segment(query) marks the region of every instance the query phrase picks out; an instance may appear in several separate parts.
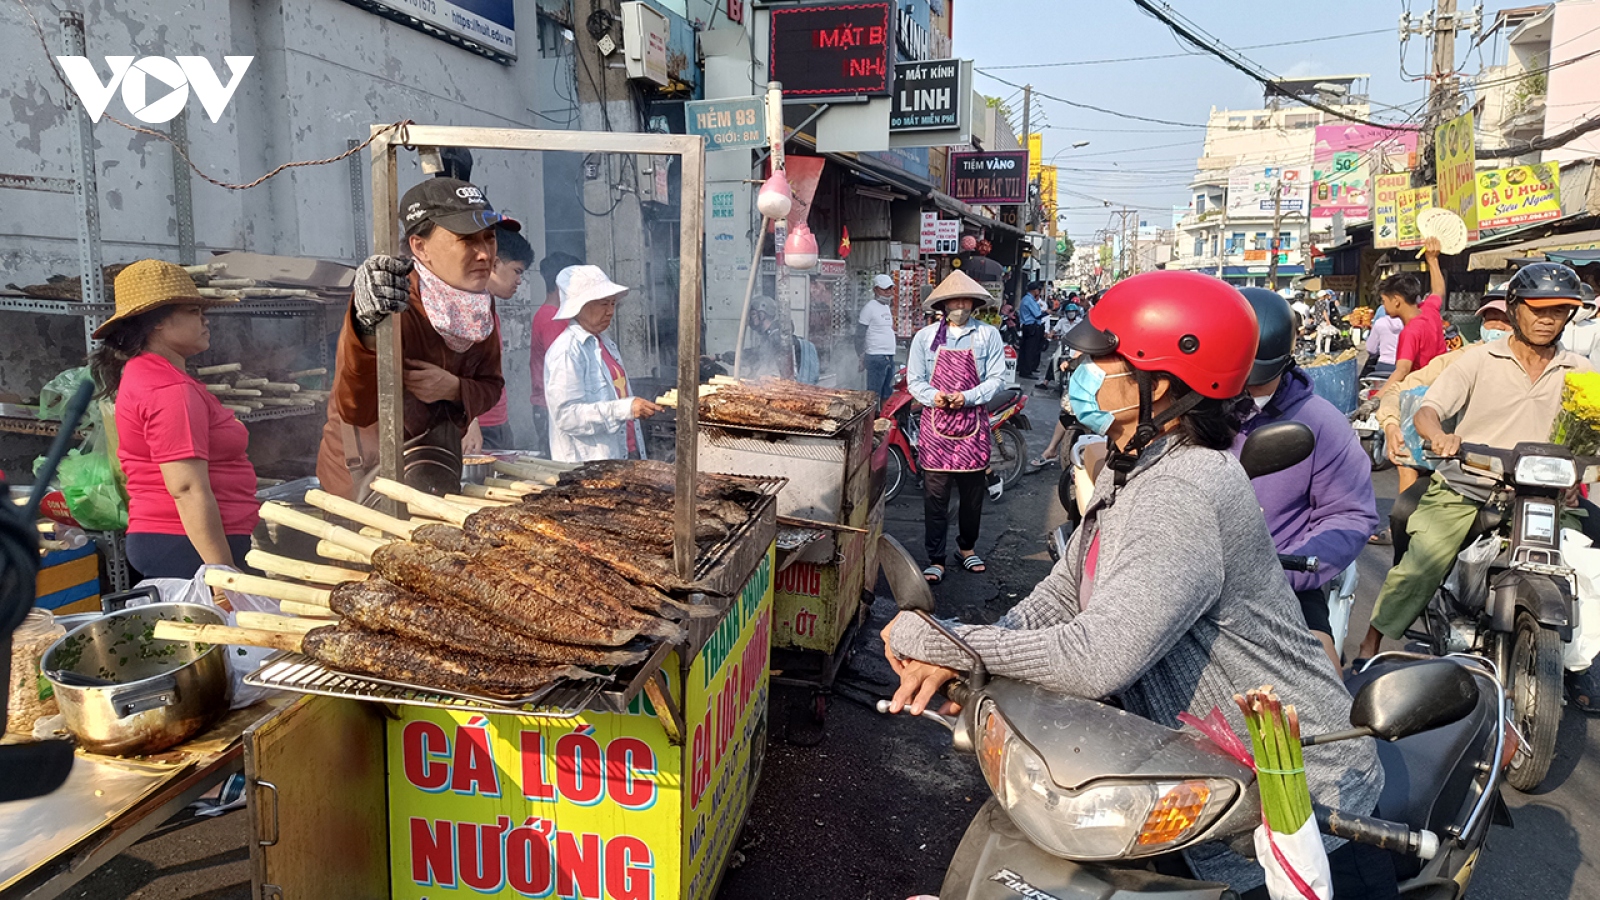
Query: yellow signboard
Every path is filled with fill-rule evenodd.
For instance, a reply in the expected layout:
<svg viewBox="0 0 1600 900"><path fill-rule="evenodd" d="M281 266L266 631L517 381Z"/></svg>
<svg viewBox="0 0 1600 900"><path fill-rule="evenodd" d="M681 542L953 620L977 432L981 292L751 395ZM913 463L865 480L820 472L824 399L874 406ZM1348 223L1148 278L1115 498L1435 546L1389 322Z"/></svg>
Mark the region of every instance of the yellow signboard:
<svg viewBox="0 0 1600 900"><path fill-rule="evenodd" d="M1029 161L1028 178L1030 183L1036 182L1039 178L1043 157L1042 147L1043 143L1043 133L1030 133L1028 140Z"/></svg>
<svg viewBox="0 0 1600 900"><path fill-rule="evenodd" d="M688 734L684 745L674 745L642 694L627 711L590 713L566 719L407 707L388 726L391 895L396 900L436 900L443 897L555 897L588 900L709 900L750 803L764 750L769 680L773 557L770 549L681 682L675 654L662 667L681 703Z"/></svg>
<svg viewBox="0 0 1600 900"><path fill-rule="evenodd" d="M1042 165L1041 172L1040 191L1044 222L1048 234L1052 239L1058 236L1057 214L1057 179L1058 167L1051 165Z"/></svg>
<svg viewBox="0 0 1600 900"><path fill-rule="evenodd" d="M1559 169L1553 162L1527 166L1518 166L1477 173L1478 223L1480 228L1496 228L1537 222L1558 218L1562 215L1560 198Z"/></svg>
<svg viewBox="0 0 1600 900"><path fill-rule="evenodd" d="M1399 213L1398 196L1410 187L1410 173L1376 175L1374 182L1372 217L1374 232L1374 247L1379 248L1393 248L1398 246Z"/></svg>
<svg viewBox="0 0 1600 900"><path fill-rule="evenodd" d="M1477 240L1479 236L1477 186L1475 175L1474 119L1471 111L1445 122L1436 129L1434 143L1438 193L1436 199L1438 207L1457 212L1467 225L1469 240Z"/></svg>
<svg viewBox="0 0 1600 900"><path fill-rule="evenodd" d="M1417 215L1423 210L1434 206L1434 188L1430 186L1420 188L1397 191L1397 242L1395 246L1399 248L1413 248L1422 246L1423 239L1417 225Z"/></svg>

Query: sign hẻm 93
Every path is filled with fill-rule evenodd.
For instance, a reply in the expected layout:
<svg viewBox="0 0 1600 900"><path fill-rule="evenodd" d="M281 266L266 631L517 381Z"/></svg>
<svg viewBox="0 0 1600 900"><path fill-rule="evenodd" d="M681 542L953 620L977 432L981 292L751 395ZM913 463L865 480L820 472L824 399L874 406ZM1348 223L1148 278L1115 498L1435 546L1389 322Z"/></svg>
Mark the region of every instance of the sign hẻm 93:
<svg viewBox="0 0 1600 900"><path fill-rule="evenodd" d="M859 96L887 96L891 93L892 15L894 4L886 2L847 3L770 8L769 53L769 79L782 82L784 95L815 98Z"/></svg>

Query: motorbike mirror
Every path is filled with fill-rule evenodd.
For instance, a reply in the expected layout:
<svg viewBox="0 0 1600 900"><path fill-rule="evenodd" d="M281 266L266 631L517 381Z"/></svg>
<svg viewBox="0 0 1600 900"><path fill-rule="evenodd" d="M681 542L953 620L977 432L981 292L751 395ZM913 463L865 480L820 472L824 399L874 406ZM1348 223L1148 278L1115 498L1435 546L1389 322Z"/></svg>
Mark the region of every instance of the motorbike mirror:
<svg viewBox="0 0 1600 900"><path fill-rule="evenodd" d="M1446 660L1420 661L1386 672L1364 685L1354 699L1350 720L1353 726L1381 739L1394 740L1454 723L1469 714L1479 702L1479 687L1465 667Z"/></svg>
<svg viewBox="0 0 1600 900"><path fill-rule="evenodd" d="M1262 426L1249 435L1240 452L1240 462L1249 478L1254 479L1285 470L1309 458L1315 447L1315 437L1309 427L1299 422L1285 421Z"/></svg>
<svg viewBox="0 0 1600 900"><path fill-rule="evenodd" d="M931 590L914 558L894 537L885 534L880 537L879 554L880 565L899 609L905 611L932 613L935 609L935 601Z"/></svg>

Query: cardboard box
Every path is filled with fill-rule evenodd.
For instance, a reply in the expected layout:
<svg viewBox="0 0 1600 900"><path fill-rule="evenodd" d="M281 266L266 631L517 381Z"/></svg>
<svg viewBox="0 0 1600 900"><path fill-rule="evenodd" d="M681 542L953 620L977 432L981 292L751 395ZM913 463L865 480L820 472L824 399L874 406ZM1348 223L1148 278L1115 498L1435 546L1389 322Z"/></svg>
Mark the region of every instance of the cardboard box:
<svg viewBox="0 0 1600 900"><path fill-rule="evenodd" d="M78 549L52 551L43 558L37 580L35 605L58 614L95 611L100 608L99 560L96 545L91 542Z"/></svg>

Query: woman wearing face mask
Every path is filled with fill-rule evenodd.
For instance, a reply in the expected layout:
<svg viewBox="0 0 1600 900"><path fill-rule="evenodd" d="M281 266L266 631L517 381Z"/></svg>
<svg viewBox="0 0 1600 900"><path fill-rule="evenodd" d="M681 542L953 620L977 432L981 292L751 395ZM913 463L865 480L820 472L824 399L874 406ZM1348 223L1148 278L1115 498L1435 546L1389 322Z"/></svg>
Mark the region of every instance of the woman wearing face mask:
<svg viewBox="0 0 1600 900"><path fill-rule="evenodd" d="M1068 340L1092 358L1074 373L1071 397L1079 422L1108 436L1113 455L1099 476L1093 500L1063 559L1037 588L993 626L952 626L980 654L990 673L1087 698L1116 697L1129 712L1175 728L1180 712L1203 716L1219 709L1238 734L1246 731L1233 694L1266 683L1296 702L1304 728L1313 733L1347 728L1351 699L1305 626L1249 481L1229 450L1237 430L1240 399L1255 358L1258 331L1253 311L1237 290L1214 278L1190 272L1153 272L1126 279L1112 288ZM901 613L884 631L886 654L902 681L890 708L921 713L966 657L915 616ZM1305 748L1307 776L1317 802L1365 814L1374 808L1383 782L1373 742L1364 740L1338 746ZM1336 896L1395 896L1393 867L1381 852L1327 838ZM1216 843L1187 852L1197 876L1246 892L1262 885L1261 867Z"/></svg>
<svg viewBox="0 0 1600 900"><path fill-rule="evenodd" d="M1314 557L1319 561L1316 572L1286 572L1308 626L1318 639L1337 670L1342 668L1339 648L1335 648L1327 588L1359 555L1369 537L1380 527L1371 478L1371 464L1347 418L1327 400L1315 394L1309 378L1294 362L1292 310L1282 296L1262 288L1243 288L1242 292L1256 313L1260 339L1254 362L1246 386L1256 408L1242 427L1231 449L1238 455L1248 434L1265 425L1292 420L1309 426L1316 439L1312 457L1285 470L1251 481L1278 553Z"/></svg>

